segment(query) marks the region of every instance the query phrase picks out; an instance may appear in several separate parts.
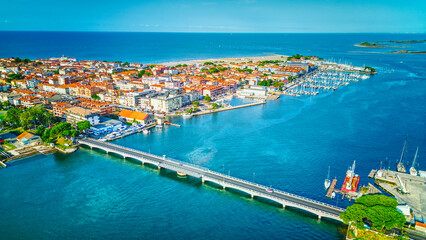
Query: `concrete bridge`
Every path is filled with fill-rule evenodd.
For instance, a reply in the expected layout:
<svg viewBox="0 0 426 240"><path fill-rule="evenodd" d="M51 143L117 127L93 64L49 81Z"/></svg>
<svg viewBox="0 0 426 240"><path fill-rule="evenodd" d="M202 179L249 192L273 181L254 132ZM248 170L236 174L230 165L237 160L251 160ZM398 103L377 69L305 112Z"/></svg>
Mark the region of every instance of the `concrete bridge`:
<svg viewBox="0 0 426 240"><path fill-rule="evenodd" d="M177 172L180 174L185 174L196 178L200 178L202 182L208 181L222 186L223 189L230 188L238 190L246 193L252 197L259 197L271 200L280 204L285 208L287 206L304 210L317 215L320 220L323 217L333 219L338 221L342 221L339 216L345 209L289 193L276 189L271 189L268 187L241 179L219 173L200 166L169 158L159 156L110 143L100 141L90 138L86 138L78 140L80 144L84 144L92 148L97 148L109 153L114 153L122 156L125 158L131 158L142 162L142 164L147 163L157 166L159 169L163 168Z"/></svg>

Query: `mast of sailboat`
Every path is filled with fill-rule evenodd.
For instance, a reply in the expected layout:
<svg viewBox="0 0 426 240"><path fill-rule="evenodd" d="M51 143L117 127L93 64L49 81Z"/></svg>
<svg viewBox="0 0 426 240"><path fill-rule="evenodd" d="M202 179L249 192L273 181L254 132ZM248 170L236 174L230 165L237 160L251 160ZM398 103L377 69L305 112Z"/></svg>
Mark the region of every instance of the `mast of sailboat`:
<svg viewBox="0 0 426 240"><path fill-rule="evenodd" d="M413 168L415 168L415 164L418 152L418 146L417 148L413 162L412 167Z"/></svg>
<svg viewBox="0 0 426 240"><path fill-rule="evenodd" d="M404 158L405 149L407 141L407 135L405 141L401 155L401 157L399 163L400 164L402 164L403 156Z"/></svg>
<svg viewBox="0 0 426 240"><path fill-rule="evenodd" d="M330 177L330 167L329 165L328 170L327 181Z"/></svg>

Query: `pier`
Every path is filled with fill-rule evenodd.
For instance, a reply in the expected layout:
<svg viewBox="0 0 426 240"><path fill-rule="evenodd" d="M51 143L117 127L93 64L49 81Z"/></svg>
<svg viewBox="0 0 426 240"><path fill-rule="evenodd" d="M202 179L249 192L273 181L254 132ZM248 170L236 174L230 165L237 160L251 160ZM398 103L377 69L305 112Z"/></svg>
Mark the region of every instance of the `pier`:
<svg viewBox="0 0 426 240"><path fill-rule="evenodd" d="M333 179L333 180L330 186L326 195L329 199L330 198L334 190L337 183L337 179Z"/></svg>
<svg viewBox="0 0 426 240"><path fill-rule="evenodd" d="M372 169L368 177L375 179L375 184L388 193L395 197L399 204L408 204L413 211L415 215L419 216L426 217L426 201L424 201L426 190L426 178L419 176L415 176L405 173L394 171L382 169L378 170Z"/></svg>
<svg viewBox="0 0 426 240"><path fill-rule="evenodd" d="M159 169L163 168L193 177L201 179L203 183L207 181L220 185L223 189L230 188L244 192L250 195L251 197L264 198L281 204L283 208L287 207L294 207L317 215L320 220L323 217L333 219L338 221L342 221L339 216L345 209L289 193L277 189L273 189L259 184L230 176L216 172L200 166L177 160L169 158L165 156L159 156L137 150L106 142L102 142L91 138L87 138L78 140L81 145L85 145L94 148L100 149L108 153L114 153L122 156L125 158L130 158L139 161L143 164L147 163L155 166Z"/></svg>
<svg viewBox="0 0 426 240"><path fill-rule="evenodd" d="M223 108L208 110L196 113L193 114L193 116L203 115L213 113L225 111L231 110L248 107L259 105L262 105L266 103L266 101L261 101L259 102L252 103L236 106Z"/></svg>

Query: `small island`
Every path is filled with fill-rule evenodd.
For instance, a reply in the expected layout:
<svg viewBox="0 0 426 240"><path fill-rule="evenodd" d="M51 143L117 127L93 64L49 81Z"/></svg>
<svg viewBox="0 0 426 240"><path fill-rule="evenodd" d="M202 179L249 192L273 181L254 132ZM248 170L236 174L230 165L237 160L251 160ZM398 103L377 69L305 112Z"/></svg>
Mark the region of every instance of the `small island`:
<svg viewBox="0 0 426 240"><path fill-rule="evenodd" d="M388 45L377 44L380 42L364 42L360 43L353 46L359 47L376 48L392 47Z"/></svg>

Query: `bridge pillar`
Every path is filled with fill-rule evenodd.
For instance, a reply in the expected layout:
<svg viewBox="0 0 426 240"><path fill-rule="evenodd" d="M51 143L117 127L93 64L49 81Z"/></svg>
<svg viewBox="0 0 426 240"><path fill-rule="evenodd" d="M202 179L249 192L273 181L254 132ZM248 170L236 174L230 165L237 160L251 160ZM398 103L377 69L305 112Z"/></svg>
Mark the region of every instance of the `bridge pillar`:
<svg viewBox="0 0 426 240"><path fill-rule="evenodd" d="M159 171L160 169L161 171L161 166L157 166Z"/></svg>
<svg viewBox="0 0 426 240"><path fill-rule="evenodd" d="M284 204L282 204L282 208L284 208L285 210L286 206L285 204Z"/></svg>
<svg viewBox="0 0 426 240"><path fill-rule="evenodd" d="M318 215L318 220L321 220L321 215Z"/></svg>
<svg viewBox="0 0 426 240"><path fill-rule="evenodd" d="M203 176L201 179L202 183L205 183L205 178Z"/></svg>
<svg viewBox="0 0 426 240"><path fill-rule="evenodd" d="M252 194L250 194L252 199L254 198L254 195Z"/></svg>

